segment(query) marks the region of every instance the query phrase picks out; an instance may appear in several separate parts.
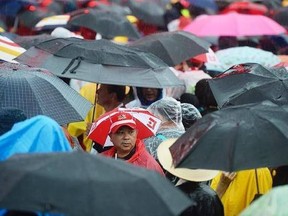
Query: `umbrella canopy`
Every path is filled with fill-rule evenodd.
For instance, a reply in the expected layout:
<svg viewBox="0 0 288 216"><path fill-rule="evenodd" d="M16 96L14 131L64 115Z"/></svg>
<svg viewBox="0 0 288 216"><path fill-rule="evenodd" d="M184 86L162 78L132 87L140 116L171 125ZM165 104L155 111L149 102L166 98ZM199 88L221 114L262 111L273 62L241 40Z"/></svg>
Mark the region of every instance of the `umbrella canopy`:
<svg viewBox="0 0 288 216"><path fill-rule="evenodd" d="M146 216L178 215L191 204L192 201L174 187L164 178L155 172L131 165L123 161L115 160L98 155L94 155L78 152L72 153L60 153L21 155L13 157L0 164L0 182L2 188L0 192L0 207L2 208L46 212L58 212L73 216L80 215L94 215L103 216L112 215L127 216L131 215Z"/></svg>
<svg viewBox="0 0 288 216"><path fill-rule="evenodd" d="M288 127L287 119L288 115L287 107L282 107L267 101L257 104L250 104L226 108L207 114L193 124L170 148L174 163L178 167L220 170L231 172L235 171L265 167L276 167L288 164L288 157L287 159L288 147L287 142L288 137L287 133Z"/></svg>
<svg viewBox="0 0 288 216"><path fill-rule="evenodd" d="M184 61L200 54L208 52L209 48L211 44L204 40L188 32L182 31L176 31L172 32L165 32L152 34L144 37L136 41L129 44L128 46L132 47L137 48L144 51L150 52L157 56L170 66L174 66Z"/></svg>
<svg viewBox="0 0 288 216"><path fill-rule="evenodd" d="M24 114L29 118L40 114L48 116L58 122L58 124L63 125L72 122L82 121L85 117L92 106L91 103L57 77L46 70L38 68L31 68L24 65L9 63L2 63L0 66L0 107L14 107L23 110Z"/></svg>
<svg viewBox="0 0 288 216"><path fill-rule="evenodd" d="M40 35L36 35L22 36L18 35L13 39L15 43L19 44L21 46L26 49L28 49L42 42L52 39L56 38L55 37L48 34L38 34ZM14 59L16 57L15 55Z"/></svg>
<svg viewBox="0 0 288 216"><path fill-rule="evenodd" d="M133 15L144 22L145 23L154 25L159 26L165 26L164 16L165 12L165 8L161 6L161 5L154 1L134 0L128 0L127 5L130 9Z"/></svg>
<svg viewBox="0 0 288 216"><path fill-rule="evenodd" d="M16 62L12 60L15 58L26 51L26 49L25 49L14 42L7 37L3 36L0 35L0 59L5 61L12 62Z"/></svg>
<svg viewBox="0 0 288 216"><path fill-rule="evenodd" d="M46 17L54 15L55 14L51 11L44 10L43 8L40 8L36 7L38 8L33 8L33 10L26 10L18 14L17 17L19 20L19 24L26 27L30 28L34 28L35 25L42 19Z"/></svg>
<svg viewBox="0 0 288 216"><path fill-rule="evenodd" d="M30 5L37 5L38 3L38 1L36 0L12 0L14 1L8 0L1 0L0 3L0 13L1 15L10 16L16 16L19 11L24 7Z"/></svg>
<svg viewBox="0 0 288 216"><path fill-rule="evenodd" d="M42 19L37 23L35 25L35 29L36 31L47 30L55 29L57 27L66 27L67 23L70 18L70 15L66 14L62 15L59 15L49 16Z"/></svg>
<svg viewBox="0 0 288 216"><path fill-rule="evenodd" d="M217 58L219 63L218 64L206 62L205 65L208 70L218 71L219 72L223 72L233 66L233 65L247 63L257 63L263 65L261 66L269 67L273 66L281 62L281 59L276 55L271 52L262 50L262 49L245 46L241 47L235 47L219 50L215 52L215 54Z"/></svg>
<svg viewBox="0 0 288 216"><path fill-rule="evenodd" d="M45 68L45 65L53 64L57 63L57 59L61 59L60 61L67 59L69 63L66 66L75 61L106 65L130 67L151 68L167 67L167 65L155 56L149 53L138 51L122 45L117 44L105 39L97 40L84 40L76 38L57 38L49 40L40 43L30 49L18 58L19 62L26 63L32 66L41 66ZM29 59L32 57L33 55L33 59Z"/></svg>
<svg viewBox="0 0 288 216"><path fill-rule="evenodd" d="M150 53L138 51L134 49L119 45L104 39L98 40L84 40L73 38L58 38L52 40L46 41L31 48L17 58L17 61L33 66L45 68L58 76L105 84L126 85L132 86L161 88L171 86L183 85L183 81L182 83L161 59Z"/></svg>
<svg viewBox="0 0 288 216"><path fill-rule="evenodd" d="M280 24L285 27L288 28L288 7L284 7L276 11L274 15L273 14L273 19Z"/></svg>
<svg viewBox="0 0 288 216"><path fill-rule="evenodd" d="M155 135L161 124L161 120L156 117L151 113L145 109L139 108L134 108L130 109L126 108L117 108L107 113L99 118L93 123L88 137L98 143L103 145L107 143L108 136L110 132L110 128L113 122L112 119L120 115L127 116L127 119L131 119L131 120L135 121L138 132L137 137L139 139L144 139Z"/></svg>
<svg viewBox="0 0 288 216"><path fill-rule="evenodd" d="M265 5L257 3L242 1L244 2L233 2L223 9L221 12L222 13L236 12L244 14L252 14L261 15L265 15L268 13L268 9Z"/></svg>
<svg viewBox="0 0 288 216"><path fill-rule="evenodd" d="M288 104L288 72L284 67L280 68L266 68L258 64L249 63L241 65L237 65L208 81L210 87L217 102L218 106L222 107L224 106L245 104L249 103L260 102L264 100L269 100L277 104Z"/></svg>
<svg viewBox="0 0 288 216"><path fill-rule="evenodd" d="M104 2L98 2L94 1L93 3L91 0L91 4L96 4L94 5L89 5L90 7L94 9L98 9L108 11L122 15L130 15L131 13L131 11L129 7L115 3L114 4L111 0L109 4L108 4Z"/></svg>
<svg viewBox="0 0 288 216"><path fill-rule="evenodd" d="M136 39L140 38L140 34L136 28L129 21L124 15L121 15L111 11L103 10L87 10L84 13L71 17L67 24L81 27L85 27L90 29L98 33L103 37L111 39L116 36L125 36L132 39Z"/></svg>
<svg viewBox="0 0 288 216"><path fill-rule="evenodd" d="M217 3L216 5L215 0L187 0L192 4L190 5L195 6L206 9L208 8L214 10L215 12L218 8Z"/></svg>
<svg viewBox="0 0 288 216"><path fill-rule="evenodd" d="M247 216L254 215L252 216L273 215L283 215L283 216L288 214L287 203L288 184L284 186L280 186L273 188L267 193L263 195L246 208L243 212L241 212L240 216Z"/></svg>
<svg viewBox="0 0 288 216"><path fill-rule="evenodd" d="M189 25L185 26L183 30L190 32L196 35L201 37L218 36L234 36L238 37L243 36L251 36L274 35L278 35L286 32L285 28L267 16L261 15L240 14L235 12L232 12L227 14L213 15L201 15L195 18Z"/></svg>

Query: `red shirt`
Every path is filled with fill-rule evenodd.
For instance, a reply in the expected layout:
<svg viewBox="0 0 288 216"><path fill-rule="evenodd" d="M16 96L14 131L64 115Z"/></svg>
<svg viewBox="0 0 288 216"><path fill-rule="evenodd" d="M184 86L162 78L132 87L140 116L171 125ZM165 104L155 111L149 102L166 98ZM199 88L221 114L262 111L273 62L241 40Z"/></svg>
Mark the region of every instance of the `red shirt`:
<svg viewBox="0 0 288 216"><path fill-rule="evenodd" d="M130 159L126 160L128 162L134 165L146 168L152 170L156 171L162 175L165 176L163 171L162 169L155 159L149 153L146 149L144 144L141 140L137 140L136 143L135 148L136 146L136 150L135 152ZM106 156L109 157L115 157L116 150L115 147L112 147L112 148L108 150L101 153L101 154Z"/></svg>

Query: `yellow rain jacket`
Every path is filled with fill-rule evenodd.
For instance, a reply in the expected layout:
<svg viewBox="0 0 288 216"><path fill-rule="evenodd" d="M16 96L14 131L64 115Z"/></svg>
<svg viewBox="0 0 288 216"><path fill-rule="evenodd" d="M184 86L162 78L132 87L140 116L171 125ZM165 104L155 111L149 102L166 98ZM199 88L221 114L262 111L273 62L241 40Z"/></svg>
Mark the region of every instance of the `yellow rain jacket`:
<svg viewBox="0 0 288 216"><path fill-rule="evenodd" d="M101 115L105 112L104 108L98 104L96 106L91 108L91 109L88 113L84 121L80 122L70 123L68 127L68 130L71 135L77 137L81 137L80 143L81 142L82 143L82 147L84 147L86 151L90 152L92 147L92 140L88 139L85 133L86 131L87 123L91 123ZM93 104L95 104L96 90L96 84L94 83L88 83L83 86L80 90L80 94L88 100ZM93 110L95 109L94 119L92 121Z"/></svg>
<svg viewBox="0 0 288 216"><path fill-rule="evenodd" d="M251 170L239 171L236 176L234 180L232 181L221 199L224 207L225 216L235 216L240 214L252 201L254 197L257 193L256 178L254 169ZM272 187L272 178L270 172L268 168L261 168L257 170L259 193L264 194L269 191ZM220 179L221 173L220 173L211 181L211 187L216 190L218 183Z"/></svg>

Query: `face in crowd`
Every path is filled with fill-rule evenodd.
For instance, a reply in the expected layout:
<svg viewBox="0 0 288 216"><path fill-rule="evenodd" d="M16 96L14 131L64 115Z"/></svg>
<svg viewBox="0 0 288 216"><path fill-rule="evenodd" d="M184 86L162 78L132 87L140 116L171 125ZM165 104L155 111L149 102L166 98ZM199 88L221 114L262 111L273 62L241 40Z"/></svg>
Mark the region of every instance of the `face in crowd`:
<svg viewBox="0 0 288 216"><path fill-rule="evenodd" d="M115 133L111 133L110 136L111 141L114 145L119 156L120 157L124 157L130 153L131 151L135 146L136 141L137 137L137 130L132 128L128 126L121 126Z"/></svg>

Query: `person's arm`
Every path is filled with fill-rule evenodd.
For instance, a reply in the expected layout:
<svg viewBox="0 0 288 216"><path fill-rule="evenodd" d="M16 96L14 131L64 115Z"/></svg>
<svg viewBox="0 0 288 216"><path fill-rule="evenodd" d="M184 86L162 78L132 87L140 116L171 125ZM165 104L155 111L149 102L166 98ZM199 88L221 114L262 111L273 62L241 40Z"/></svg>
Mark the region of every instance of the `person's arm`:
<svg viewBox="0 0 288 216"><path fill-rule="evenodd" d="M234 172L230 173L226 172L223 172L221 175L220 180L218 184L216 190L217 195L218 193L219 198L223 198L222 197L225 193L230 184L236 176L236 173Z"/></svg>

